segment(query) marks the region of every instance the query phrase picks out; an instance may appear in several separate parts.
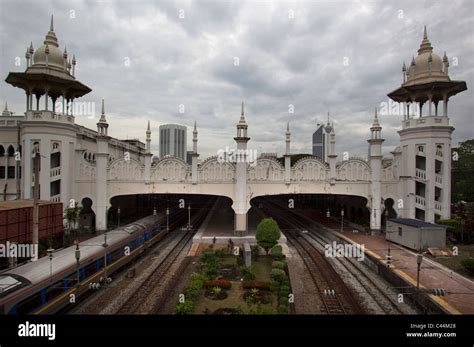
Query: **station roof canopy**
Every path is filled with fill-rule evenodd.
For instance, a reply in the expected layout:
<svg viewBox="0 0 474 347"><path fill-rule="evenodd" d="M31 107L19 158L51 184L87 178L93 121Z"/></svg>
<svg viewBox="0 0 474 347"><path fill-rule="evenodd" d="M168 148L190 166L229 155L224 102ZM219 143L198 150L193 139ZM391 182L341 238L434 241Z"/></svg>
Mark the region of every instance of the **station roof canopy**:
<svg viewBox="0 0 474 347"><path fill-rule="evenodd" d="M392 222L409 226L420 228L444 228L444 229L448 228L448 226L439 224L435 224L422 221L417 219L401 218L395 218L393 219L389 219L390 222Z"/></svg>

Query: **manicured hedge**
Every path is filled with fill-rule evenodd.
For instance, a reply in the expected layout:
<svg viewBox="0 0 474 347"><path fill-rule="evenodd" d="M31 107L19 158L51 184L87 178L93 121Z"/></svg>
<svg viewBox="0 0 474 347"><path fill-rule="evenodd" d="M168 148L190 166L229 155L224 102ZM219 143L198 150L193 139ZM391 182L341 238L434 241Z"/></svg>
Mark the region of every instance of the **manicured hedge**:
<svg viewBox="0 0 474 347"><path fill-rule="evenodd" d="M256 280L252 280L248 281L242 281L242 287L245 289L250 289L255 288L263 290L270 290L270 281Z"/></svg>
<svg viewBox="0 0 474 347"><path fill-rule="evenodd" d="M218 287L224 289L230 289L232 285L232 283L228 280L220 279L222 280L210 280L205 282L204 285L205 288L211 288Z"/></svg>

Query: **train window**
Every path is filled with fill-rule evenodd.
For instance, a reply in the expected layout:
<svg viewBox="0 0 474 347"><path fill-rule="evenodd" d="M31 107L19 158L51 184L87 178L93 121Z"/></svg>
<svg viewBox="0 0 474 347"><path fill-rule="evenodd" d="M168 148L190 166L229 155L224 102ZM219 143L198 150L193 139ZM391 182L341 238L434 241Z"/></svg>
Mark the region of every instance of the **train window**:
<svg viewBox="0 0 474 347"><path fill-rule="evenodd" d="M116 250L111 253L112 258L112 262L114 262L121 258L123 256L124 256L123 248L120 248Z"/></svg>
<svg viewBox="0 0 474 347"><path fill-rule="evenodd" d="M75 273L70 274L66 279L68 287L68 288L72 288L76 286L77 282L77 272L73 272Z"/></svg>
<svg viewBox="0 0 474 347"><path fill-rule="evenodd" d="M102 257L96 260L97 269L103 269L104 265L104 257Z"/></svg>
<svg viewBox="0 0 474 347"><path fill-rule="evenodd" d="M85 275L86 277L90 277L91 275L95 274L97 270L96 266L96 262L93 262L85 267Z"/></svg>
<svg viewBox="0 0 474 347"><path fill-rule="evenodd" d="M40 291L25 300L18 304L17 309L17 314L22 315L31 313L33 311L38 308L42 305L42 300Z"/></svg>
<svg viewBox="0 0 474 347"><path fill-rule="evenodd" d="M64 290L63 281L59 281L54 284L46 289L46 301L48 302L52 300L64 292Z"/></svg>

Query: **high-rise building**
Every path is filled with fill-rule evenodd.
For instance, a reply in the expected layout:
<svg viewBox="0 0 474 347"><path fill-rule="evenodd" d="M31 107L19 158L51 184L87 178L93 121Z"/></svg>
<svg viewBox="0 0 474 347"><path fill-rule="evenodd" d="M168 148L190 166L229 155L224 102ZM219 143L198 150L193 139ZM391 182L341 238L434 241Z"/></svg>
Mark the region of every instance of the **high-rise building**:
<svg viewBox="0 0 474 347"><path fill-rule="evenodd" d="M159 130L160 133L159 138L159 154L160 158L167 156L171 156L179 158L184 161L186 161L187 139L187 130L186 126L179 125L175 124L167 124L159 126Z"/></svg>
<svg viewBox="0 0 474 347"><path fill-rule="evenodd" d="M312 153L313 155L318 157L323 160L325 160L326 140L326 136L323 124L318 123L316 131L313 133L312 140Z"/></svg>

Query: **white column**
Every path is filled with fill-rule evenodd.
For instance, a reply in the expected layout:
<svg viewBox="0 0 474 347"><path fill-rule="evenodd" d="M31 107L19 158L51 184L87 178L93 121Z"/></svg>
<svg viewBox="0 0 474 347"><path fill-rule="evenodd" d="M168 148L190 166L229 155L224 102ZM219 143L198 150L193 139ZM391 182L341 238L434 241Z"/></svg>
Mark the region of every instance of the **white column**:
<svg viewBox="0 0 474 347"><path fill-rule="evenodd" d="M425 196L425 200L426 204L425 209L425 221L430 223L434 223L435 203L435 160L436 144L434 140L432 140L425 146L426 164L426 173Z"/></svg>
<svg viewBox="0 0 474 347"><path fill-rule="evenodd" d="M442 193L442 211L441 215L443 219L450 219L451 215L451 169L452 165L451 156L451 141L449 138L443 145L443 152L442 175L443 182Z"/></svg>
<svg viewBox="0 0 474 347"><path fill-rule="evenodd" d="M51 183L50 175L50 171L51 165L50 161L51 151L51 140L48 136L41 139L40 144L40 153L41 155L40 159L41 163L40 170L40 199L49 201L51 196L50 193L50 181Z"/></svg>
<svg viewBox="0 0 474 347"><path fill-rule="evenodd" d="M145 168L144 173L145 177L144 177L146 182L149 182L151 179L151 165L152 155L151 153L147 153L146 155L145 153Z"/></svg>
<svg viewBox="0 0 474 347"><path fill-rule="evenodd" d="M107 209L107 171L108 149L108 141L106 136L98 136L97 139L96 168L96 194L95 201L93 207L95 204L96 222L96 231L107 230L107 215L106 217Z"/></svg>

